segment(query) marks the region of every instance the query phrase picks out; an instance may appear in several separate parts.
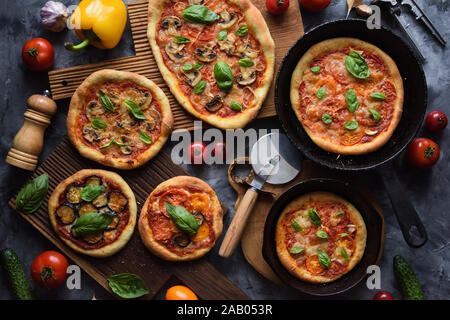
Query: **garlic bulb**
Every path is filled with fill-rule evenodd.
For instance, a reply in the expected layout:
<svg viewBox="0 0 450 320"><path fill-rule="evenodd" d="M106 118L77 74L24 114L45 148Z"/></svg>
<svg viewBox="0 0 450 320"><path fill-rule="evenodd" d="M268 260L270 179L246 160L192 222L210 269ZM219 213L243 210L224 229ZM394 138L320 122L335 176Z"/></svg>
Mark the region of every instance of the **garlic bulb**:
<svg viewBox="0 0 450 320"><path fill-rule="evenodd" d="M59 32L65 29L67 23L68 15L69 17L69 12L66 6L60 2L48 1L41 10L40 12L42 23L45 29L55 32Z"/></svg>

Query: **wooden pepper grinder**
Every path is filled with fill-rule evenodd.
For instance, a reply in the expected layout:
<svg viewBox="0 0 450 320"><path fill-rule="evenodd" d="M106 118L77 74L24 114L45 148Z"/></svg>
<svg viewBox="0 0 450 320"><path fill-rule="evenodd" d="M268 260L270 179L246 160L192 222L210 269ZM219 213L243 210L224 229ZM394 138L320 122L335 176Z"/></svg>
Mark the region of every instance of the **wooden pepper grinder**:
<svg viewBox="0 0 450 320"><path fill-rule="evenodd" d="M6 162L14 166L27 170L34 171L38 162L38 158L43 146L44 134L45 130L51 122L51 117L57 110L57 105L50 97L50 92L46 89L42 95L33 95L28 98L27 103L27 109L24 115L24 124L16 135L13 141L12 146L6 157Z"/></svg>

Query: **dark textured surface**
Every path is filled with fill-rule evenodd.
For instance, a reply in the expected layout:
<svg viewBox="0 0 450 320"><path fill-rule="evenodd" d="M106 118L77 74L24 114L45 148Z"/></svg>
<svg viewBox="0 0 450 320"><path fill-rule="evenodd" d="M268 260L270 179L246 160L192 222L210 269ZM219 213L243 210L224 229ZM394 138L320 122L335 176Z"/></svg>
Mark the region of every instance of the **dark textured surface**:
<svg viewBox="0 0 450 320"><path fill-rule="evenodd" d="M428 232L429 240L424 247L417 249L409 248L404 241L380 178L383 173L383 168L368 172L352 172L369 183L370 188L379 201L384 211L386 223L386 233L385 252L380 264L382 289L391 291L397 299L401 296L393 276L392 259L397 254L401 254L412 264L424 289L425 296L431 299L450 299L450 238L449 234L450 220L450 196L449 192L450 174L447 151L450 147L449 128L443 134L433 135L423 130L418 135L433 138L441 147L441 159L433 169L428 171L416 171L401 163L397 171L409 197L419 213ZM39 22L39 10L45 0L11 1L1 0L0 15L1 40L0 45L1 86L2 111L0 115L1 134L0 139L0 159L5 158L15 134L22 125L26 99L32 94L41 92L48 87L48 75L31 73L21 64L20 51L23 44L29 38L40 36L49 39L55 47L55 68L68 67L118 57L134 55L129 25L119 45L111 51L99 51L93 48L77 53L66 52L62 45L66 39L77 40L72 32L53 34L42 29ZM2 159L0 166L0 193L2 208L0 215L0 247L11 247L18 253L27 271L36 255L45 250L54 249L50 243L18 215L7 206L7 201L28 178L30 173L7 165ZM450 114L450 73L450 44L445 50L426 32L425 28L408 17L414 37L427 60L424 67L429 89L428 111L438 109ZM218 269L253 299L306 299L311 298L292 289L285 289L273 284L261 276L246 263L240 249L228 260L219 258L217 245L207 257ZM226 181L226 166L220 166L196 168L185 166L189 172L209 182L218 192L220 199L232 208L236 195ZM83 273L81 290L62 289L50 292L38 289L38 296L42 298L71 299L90 299L94 293L99 298L111 298L100 286ZM42 162L66 134L65 122L69 100L58 102L58 111L46 133L44 149L40 158ZM450 17L447 0L417 0L446 39L450 40L450 26L445 23ZM333 0L329 8L319 13L302 12L305 31L324 22L345 18L346 5L344 0ZM344 294L334 297L344 299L371 299L374 293L362 283ZM279 128L278 120L257 120L248 127L257 128ZM3 272L0 273L0 299L11 299ZM381 21L384 27L397 29L395 23L384 13ZM225 229L229 224L233 214L225 216ZM170 144L164 150L170 152ZM351 17L357 16L352 12Z"/></svg>

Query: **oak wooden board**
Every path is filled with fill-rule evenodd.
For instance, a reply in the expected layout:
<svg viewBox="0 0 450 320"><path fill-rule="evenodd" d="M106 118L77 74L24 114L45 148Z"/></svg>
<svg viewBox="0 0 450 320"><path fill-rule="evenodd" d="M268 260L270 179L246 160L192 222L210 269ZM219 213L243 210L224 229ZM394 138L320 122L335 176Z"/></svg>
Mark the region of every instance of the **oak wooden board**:
<svg viewBox="0 0 450 320"><path fill-rule="evenodd" d="M58 100L71 97L76 89L87 76L96 71L107 68L135 72L149 78L162 88L169 99L174 117L174 128L192 130L194 117L187 112L178 104L165 83L154 59L147 38L148 0L128 1L128 14L135 48L136 56L120 58L93 64L77 66L51 71L48 74L53 99ZM264 16L276 45L276 61L275 70L278 70L281 62L288 50L304 33L298 1L291 1L289 10L281 16L270 15L265 6L265 0L251 0ZM276 115L274 100L274 87L273 85L257 117L264 118ZM274 83L277 74L274 74Z"/></svg>
<svg viewBox="0 0 450 320"><path fill-rule="evenodd" d="M188 286L202 299L218 300L249 299L246 295L230 281L220 273L204 258L195 261L179 263L168 262L160 259L150 253L142 243L136 226L134 234L127 245L115 255L107 258L95 258L82 255L77 253L65 245L54 232L49 219L47 209L49 196L60 182L81 169L90 168L106 169L103 166L81 157L66 137L34 173L32 179L44 173L49 173L49 190L46 198L39 210L32 214L19 214L47 238L60 250L108 291L112 293L107 282L107 277L113 274L126 272L138 274L146 283L150 292L142 299L151 299L165 286L166 282L175 282ZM172 163L169 155L162 151L146 165L131 171L124 171L112 170L119 173L129 185L135 194L139 213L148 195L160 183L177 175L188 175L186 171L181 167ZM15 196L8 203L15 210Z"/></svg>

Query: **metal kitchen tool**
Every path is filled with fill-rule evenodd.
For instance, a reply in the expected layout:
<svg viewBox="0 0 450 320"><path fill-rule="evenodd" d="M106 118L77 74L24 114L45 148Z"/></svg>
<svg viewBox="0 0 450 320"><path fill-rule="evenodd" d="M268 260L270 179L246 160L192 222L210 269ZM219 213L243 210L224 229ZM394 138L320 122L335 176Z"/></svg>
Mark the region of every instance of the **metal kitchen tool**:
<svg viewBox="0 0 450 320"><path fill-rule="evenodd" d="M250 157L250 161L255 174L254 179L249 183L250 187L245 193L236 210L232 221L222 243L219 251L219 255L225 258L230 257L234 251L240 239L248 218L261 191L266 182L273 184L284 184L290 181L296 177L300 171L302 158L297 148L292 145L287 137L283 134L277 132L262 136L254 145L251 150Z"/></svg>

